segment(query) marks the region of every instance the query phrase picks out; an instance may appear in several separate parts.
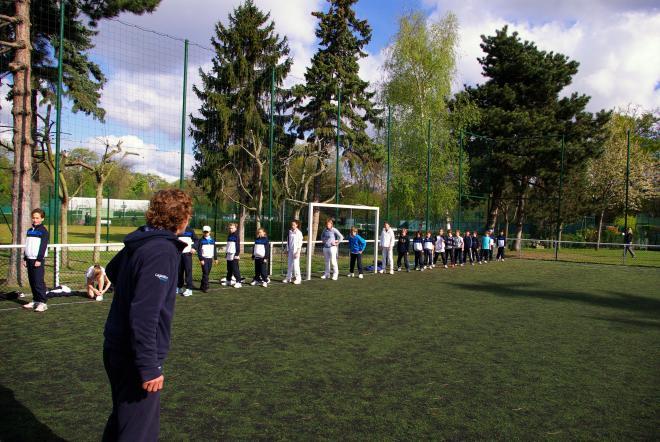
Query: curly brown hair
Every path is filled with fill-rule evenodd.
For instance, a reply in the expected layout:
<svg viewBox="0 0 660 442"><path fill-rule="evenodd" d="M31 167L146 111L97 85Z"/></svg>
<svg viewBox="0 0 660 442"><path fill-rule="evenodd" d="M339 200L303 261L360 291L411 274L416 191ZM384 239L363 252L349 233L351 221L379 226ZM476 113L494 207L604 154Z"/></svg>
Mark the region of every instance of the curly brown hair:
<svg viewBox="0 0 660 442"><path fill-rule="evenodd" d="M180 189L166 189L156 192L150 201L148 209L146 213L146 220L147 224L155 228L159 228L175 232L185 222L187 222L192 214L192 198Z"/></svg>

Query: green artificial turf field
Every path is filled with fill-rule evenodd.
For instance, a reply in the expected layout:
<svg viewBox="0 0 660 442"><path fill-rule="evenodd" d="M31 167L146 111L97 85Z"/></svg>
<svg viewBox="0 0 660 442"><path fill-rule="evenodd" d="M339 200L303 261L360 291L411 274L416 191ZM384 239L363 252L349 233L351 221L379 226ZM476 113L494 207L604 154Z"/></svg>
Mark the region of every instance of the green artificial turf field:
<svg viewBox="0 0 660 442"><path fill-rule="evenodd" d="M612 266L526 260L511 260L480 266L391 275L369 275L363 280L341 278L338 282L314 280L299 287L274 283L268 289L247 287L239 290L214 285L212 292L178 299L171 354L166 364L166 383L162 398L162 440L261 439L342 439L365 440L417 439L584 440L658 439L660 424L660 272L655 268ZM14 301L0 301L0 440L99 440L110 407L109 390L101 360L102 330L110 302L97 303L74 297L53 299L45 315L20 310Z"/></svg>

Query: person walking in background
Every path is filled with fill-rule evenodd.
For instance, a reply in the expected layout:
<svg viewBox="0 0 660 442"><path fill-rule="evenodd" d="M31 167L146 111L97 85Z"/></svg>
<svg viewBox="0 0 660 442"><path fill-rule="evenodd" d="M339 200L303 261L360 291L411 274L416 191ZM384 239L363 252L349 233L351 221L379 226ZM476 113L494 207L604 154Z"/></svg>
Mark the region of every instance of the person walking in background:
<svg viewBox="0 0 660 442"><path fill-rule="evenodd" d="M237 223L230 223L228 226L228 233L226 249L227 273L226 280L220 284L226 286L232 286L237 289L242 287L240 269L239 265L240 259L240 241L237 229Z"/></svg>
<svg viewBox="0 0 660 442"><path fill-rule="evenodd" d="M440 229L437 234L435 240L434 263L435 266L439 257L441 258L444 268L447 268L447 260L445 250L445 245L444 230Z"/></svg>
<svg viewBox="0 0 660 442"><path fill-rule="evenodd" d="M397 271L402 271L401 263L403 259L406 271L406 272L410 272L409 260L408 258L410 246L410 239L408 235L408 228L403 228L397 242L397 250L398 254L397 261Z"/></svg>
<svg viewBox="0 0 660 442"><path fill-rule="evenodd" d="M433 262L433 256L434 244L435 242L433 237L432 239L432 231L427 231L423 241L424 249L424 265L423 269L430 269L434 267Z"/></svg>
<svg viewBox="0 0 660 442"><path fill-rule="evenodd" d="M94 264L88 268L85 275L86 281L86 291L89 298L98 301L103 301L103 297L104 295L110 287L110 281L106 273L105 268L98 264Z"/></svg>
<svg viewBox="0 0 660 442"><path fill-rule="evenodd" d="M193 292L192 257L196 251L195 249L198 239L193 229L188 225L185 230L178 237L186 246L181 255L181 264L179 268L178 281L178 293L185 297L192 296Z"/></svg>
<svg viewBox="0 0 660 442"><path fill-rule="evenodd" d="M632 247L633 241L633 233L632 228L628 228L628 230L621 235L623 235L624 243L624 258L628 252L629 253L631 254L632 258L635 258L635 254Z"/></svg>
<svg viewBox="0 0 660 442"><path fill-rule="evenodd" d="M268 264L270 261L270 243L264 228L259 228L257 231L257 236L255 239L252 256L255 266L255 275L251 284L253 286L260 284L264 288L268 286L269 278L269 268Z"/></svg>
<svg viewBox="0 0 660 442"><path fill-rule="evenodd" d="M214 263L217 263L217 250L215 245L215 241L210 234L211 230L210 226L206 225L202 228L203 234L202 238L198 242L197 254L202 268L202 277L200 286L200 290L204 293L208 292L209 284L209 277Z"/></svg>
<svg viewBox="0 0 660 442"><path fill-rule="evenodd" d="M423 269L423 261L424 239L421 230L418 230L415 235L413 239L413 248L415 256L415 270L422 271Z"/></svg>
<svg viewBox="0 0 660 442"><path fill-rule="evenodd" d="M47 291L44 279L45 273L45 259L47 256L47 248L49 240L49 233L43 224L45 217L45 212L38 207L31 211L32 225L28 230L26 236L26 240L23 255L23 265L27 268L28 280L33 296L33 301L21 306L26 309L30 309L36 312L45 312L47 309Z"/></svg>
<svg viewBox="0 0 660 442"><path fill-rule="evenodd" d="M187 246L176 237L184 231L192 213L192 199L178 188L158 191L151 199L146 215L146 225L127 235L124 242L125 246L107 265L107 274L116 289L104 329L103 362L111 386L112 409L103 434L103 441L155 441L159 439L160 417L160 393L164 385L163 367L170 348L171 327L176 299L178 271L182 250Z"/></svg>
<svg viewBox="0 0 660 442"><path fill-rule="evenodd" d="M287 243L288 263L286 277L283 282L288 283L301 284L300 256L303 244L303 237L302 233L299 229L300 221L296 219L291 221L290 229L288 233Z"/></svg>
<svg viewBox="0 0 660 442"><path fill-rule="evenodd" d="M393 252L393 248L396 240L395 235L388 222L386 221L382 230L381 234L380 243L382 250L382 260L383 258L382 268L379 273L383 273L387 271L387 267L389 267L389 273L394 274Z"/></svg>
<svg viewBox="0 0 660 442"><path fill-rule="evenodd" d="M357 263L358 273L358 278L362 280L363 276L362 256L367 244L366 240L359 235L357 227L351 227L351 232L348 239L350 254L350 267L348 277L354 277L355 264Z"/></svg>
<svg viewBox="0 0 660 442"><path fill-rule="evenodd" d="M503 230L502 229L496 239L497 248L498 248L496 257L497 261L504 261L504 256L506 244L506 237Z"/></svg>
<svg viewBox="0 0 660 442"><path fill-rule="evenodd" d="M337 280L339 272L338 267L338 247L340 243L344 238L342 234L334 227L334 221L331 217L326 220L326 227L323 232L321 238L325 263L325 271L321 278L322 279L329 279L332 275L332 280Z"/></svg>

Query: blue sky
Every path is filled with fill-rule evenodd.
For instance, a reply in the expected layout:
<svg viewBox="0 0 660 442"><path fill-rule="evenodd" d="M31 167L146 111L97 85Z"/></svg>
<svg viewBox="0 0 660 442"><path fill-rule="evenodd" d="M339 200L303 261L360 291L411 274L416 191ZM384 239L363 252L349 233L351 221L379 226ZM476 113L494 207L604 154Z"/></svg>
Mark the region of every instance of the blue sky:
<svg viewBox="0 0 660 442"><path fill-rule="evenodd" d="M580 71L566 92L578 91L592 96L590 110L637 105L647 108L660 108L660 11L656 0L582 0L578 2L566 0L546 1L521 0L360 0L356 7L358 17L368 20L373 30L373 38L367 49L369 56L361 61L361 77L374 83L382 80L382 65L387 47L396 33L399 16L419 8L432 22L450 11L457 15L460 27L460 45L454 89L481 81L480 68L476 60L481 54L479 46L481 34L489 34L506 24L520 33L523 38L535 41L540 48L564 53L581 63ZM102 105L108 112L105 124L65 111L63 123L65 149L81 146L99 149L107 137L112 143L122 140L125 147L142 155L128 159L136 169L159 174L167 178L177 178L178 172L182 79L183 43L110 20L101 25L92 56L101 66L109 80L103 92ZM127 15L120 17L122 21L207 46L217 20L226 21L227 15L242 0L164 0L154 14L141 16ZM314 32L316 22L310 13L326 6L325 0L254 0L260 8L270 10L278 32L288 37L294 64L288 84L300 82L316 47ZM203 48L191 45L187 112L193 112L198 105L190 87L198 81L197 70L199 66L206 67L212 54ZM187 139L187 170L192 164L190 143ZM0 113L3 124L9 117L6 104Z"/></svg>

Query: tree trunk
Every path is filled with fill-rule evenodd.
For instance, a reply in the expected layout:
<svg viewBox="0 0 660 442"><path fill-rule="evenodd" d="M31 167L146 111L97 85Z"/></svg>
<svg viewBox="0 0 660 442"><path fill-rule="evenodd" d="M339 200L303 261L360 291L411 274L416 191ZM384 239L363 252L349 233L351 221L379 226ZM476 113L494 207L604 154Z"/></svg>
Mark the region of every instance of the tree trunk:
<svg viewBox="0 0 660 442"><path fill-rule="evenodd" d="M31 191L32 145L31 83L30 0L15 0L15 17L19 20L15 26L15 42L24 46L15 49L14 59L9 66L13 76L13 101L12 105L14 161L12 187L12 232L13 244L24 244L28 227L31 223L30 215ZM12 285L23 285L27 282L26 273L22 265L20 250L16 249L11 255L7 278L7 284Z"/></svg>
<svg viewBox="0 0 660 442"><path fill-rule="evenodd" d="M243 254L244 250L245 230L245 224L249 213L245 206L241 205L240 207L239 224L238 229L240 245L239 254Z"/></svg>
<svg viewBox="0 0 660 442"><path fill-rule="evenodd" d="M485 227L485 230L494 229L496 224L499 211L499 201L502 196L502 192L495 190L490 200L490 206L488 212L488 216Z"/></svg>
<svg viewBox="0 0 660 442"><path fill-rule="evenodd" d="M33 135L32 138L32 171L31 194L31 207L34 208L41 207L41 197L40 174L40 164L42 161L42 157L39 146L36 141L37 137L37 91L33 90L31 93L31 103L32 117L31 126ZM51 213L49 216L53 216Z"/></svg>
<svg viewBox="0 0 660 442"><path fill-rule="evenodd" d="M101 219L102 213L103 191L104 181L97 179L96 188L96 206L95 211L96 215L95 230L94 242L98 245L101 241ZM93 260L95 264L100 262L100 248L95 246L93 256Z"/></svg>
<svg viewBox="0 0 660 442"><path fill-rule="evenodd" d="M308 233L314 242L317 238L320 218L320 210L317 206L313 212L312 220L308 220L308 224L309 228ZM320 201L321 185L321 175L319 174L314 178L313 191L312 201L317 203ZM319 168L321 167L319 162Z"/></svg>
<svg viewBox="0 0 660 442"><path fill-rule="evenodd" d="M525 210L525 192L523 191L519 196L516 211L516 237L514 245L514 250L520 252L522 245L522 238L524 222Z"/></svg>
<svg viewBox="0 0 660 442"><path fill-rule="evenodd" d="M602 209L600 213L598 227L597 237L596 250L599 250L601 241L601 235L603 223L605 209Z"/></svg>

